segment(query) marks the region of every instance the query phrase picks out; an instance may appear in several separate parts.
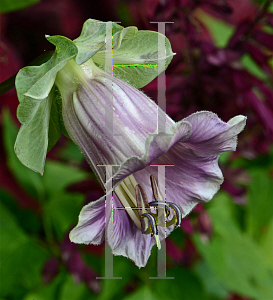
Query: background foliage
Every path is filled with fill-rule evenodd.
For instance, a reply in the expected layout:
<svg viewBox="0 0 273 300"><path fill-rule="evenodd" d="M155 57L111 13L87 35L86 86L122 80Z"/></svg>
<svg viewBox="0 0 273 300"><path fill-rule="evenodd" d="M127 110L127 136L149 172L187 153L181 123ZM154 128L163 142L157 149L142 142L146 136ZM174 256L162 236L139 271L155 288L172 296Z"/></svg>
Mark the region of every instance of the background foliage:
<svg viewBox="0 0 273 300"><path fill-rule="evenodd" d="M1 0L0 81L5 81L42 53L55 49L44 38L45 34L53 35L60 34L74 40L79 35L83 23L88 17L104 21L119 20L125 26L136 26L140 29L158 30L156 26L148 21L175 21L166 26L166 33L176 54L167 71L167 113L177 121L196 110L210 110L215 112L225 121L237 114L243 114L248 117L247 128L239 137L238 151L220 156L220 163L225 179L221 190L209 204L198 205L190 215L183 220L181 228L174 231L167 240L167 275L175 280L150 280L156 273L156 248L152 253L146 268L139 269L124 257L114 257L114 276L122 277L122 280L97 280L96 276L104 276L104 246L78 245L69 242L68 233L75 225L82 206L99 198L103 192L77 147L63 135L59 141L49 152L43 177L21 165L14 152L14 145L19 126L16 114L18 101L14 88L1 96L0 188L0 300L23 300L144 299L198 299L213 300L258 299L262 300L273 299L273 184L273 149L272 145L273 127L272 54L273 48L273 1L185 0L100 1L46 0L39 1L21 0ZM156 102L157 85L155 80L142 89Z"/></svg>

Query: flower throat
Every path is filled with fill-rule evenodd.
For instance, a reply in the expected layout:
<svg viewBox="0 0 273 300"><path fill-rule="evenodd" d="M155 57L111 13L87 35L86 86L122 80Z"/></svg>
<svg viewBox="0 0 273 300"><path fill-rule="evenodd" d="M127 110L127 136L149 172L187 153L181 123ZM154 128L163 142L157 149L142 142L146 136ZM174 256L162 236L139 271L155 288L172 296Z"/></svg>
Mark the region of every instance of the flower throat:
<svg viewBox="0 0 273 300"><path fill-rule="evenodd" d="M138 228L141 230L142 234L150 234L155 237L158 249L161 249L160 240L158 234L158 227L168 227L174 224L176 229L181 225L182 215L181 209L175 203L165 202L164 198L161 193L158 186L158 178L154 175L150 176L151 185L153 193L153 198L151 202L149 202L146 194L142 186L137 183L133 175L131 175L124 179L115 190L115 192L129 216ZM170 219L171 209L175 213ZM154 214L153 211L157 211Z"/></svg>

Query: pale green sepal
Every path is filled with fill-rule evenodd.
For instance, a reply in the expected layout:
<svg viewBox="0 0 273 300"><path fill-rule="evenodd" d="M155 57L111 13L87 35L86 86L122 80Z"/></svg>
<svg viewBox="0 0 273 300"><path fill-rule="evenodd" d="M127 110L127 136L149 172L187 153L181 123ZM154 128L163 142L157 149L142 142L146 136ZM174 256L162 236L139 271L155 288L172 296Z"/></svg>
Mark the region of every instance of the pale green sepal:
<svg viewBox="0 0 273 300"><path fill-rule="evenodd" d="M30 122L32 120L36 113L42 101L34 99L25 96L24 98L19 104L17 108L17 118L21 124L25 124Z"/></svg>
<svg viewBox="0 0 273 300"><path fill-rule="evenodd" d="M105 49L106 35L106 22L102 22L94 19L88 19L84 24L82 29L81 34L78 38L73 41L78 49L78 53L76 57L76 63L80 65L87 61L89 59L102 48ZM116 23L112 22L112 33L113 37L118 31L120 31L124 28Z"/></svg>
<svg viewBox="0 0 273 300"><path fill-rule="evenodd" d="M23 101L25 95L26 96L40 100L45 99L48 95L54 83L57 72L64 67L65 64L74 57L77 53L77 48L71 40L65 37L61 36L46 36L47 40L56 46L55 52L49 61L39 66L29 66L22 69L17 74L15 83L18 97L19 101Z"/></svg>
<svg viewBox="0 0 273 300"><path fill-rule="evenodd" d="M67 132L66 131L63 124L62 115L62 100L59 91L55 85L52 90L53 94L53 99L51 107L50 115L50 119L48 133L48 151L54 146L60 137L63 131ZM33 118L34 118L41 103L41 101L27 97L26 96L22 102L19 105L17 109L17 117L19 121L22 125L31 122Z"/></svg>
<svg viewBox="0 0 273 300"><path fill-rule="evenodd" d="M21 163L32 170L39 173L43 176L44 166L48 145L48 132L50 116L51 106L53 98L53 88L50 94L46 98L39 101L39 105L35 113L31 113L28 111L25 112L26 115L31 115L32 119L22 124L22 125L17 136L14 148L16 154ZM24 111L21 111L22 116Z"/></svg>
<svg viewBox="0 0 273 300"><path fill-rule="evenodd" d="M138 31L138 28L134 26L130 26L126 28L124 28L113 35L113 39L112 46L114 51L118 49L121 45L122 41L126 39L131 38L137 35ZM101 51L105 52L105 49L98 51L101 52Z"/></svg>
<svg viewBox="0 0 273 300"><path fill-rule="evenodd" d="M159 59L165 61L165 70L171 61L174 54L172 51L170 42L165 36L153 31L138 31L137 35L127 39L123 39L119 48L113 51L113 73L114 76L128 83L137 88L140 88L146 85L159 75L164 69L164 63L162 68L158 70L157 68L158 56L158 38L160 34L165 40L165 56ZM98 52L91 58L100 68L104 70L105 58L104 52ZM109 68L109 73L112 72Z"/></svg>

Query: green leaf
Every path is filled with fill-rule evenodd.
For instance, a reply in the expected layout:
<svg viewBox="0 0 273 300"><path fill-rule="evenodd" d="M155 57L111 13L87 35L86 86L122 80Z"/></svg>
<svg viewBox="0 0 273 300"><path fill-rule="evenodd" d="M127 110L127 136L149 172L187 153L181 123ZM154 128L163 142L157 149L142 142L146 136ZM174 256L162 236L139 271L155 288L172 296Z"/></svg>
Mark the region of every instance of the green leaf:
<svg viewBox="0 0 273 300"><path fill-rule="evenodd" d="M51 58L45 63L39 66L29 66L24 68L19 71L16 77L15 83L18 97L19 101L22 102L25 96L41 100L46 98L49 94L52 87L54 83L57 72L64 67L66 63L74 57L77 53L77 49L73 42L66 37L58 36L46 36L47 40L56 46L55 52Z"/></svg>
<svg viewBox="0 0 273 300"><path fill-rule="evenodd" d="M84 24L82 29L81 34L78 38L73 41L75 45L76 45L78 49L78 53L76 57L76 61L79 65L83 63L89 59L98 51L102 48L105 49L106 31L106 23L93 19L88 19ZM123 29L123 27L113 22L112 23L112 35Z"/></svg>
<svg viewBox="0 0 273 300"><path fill-rule="evenodd" d="M23 108L17 111L21 114L17 117L20 119L26 120L25 115L31 116L31 120L22 124L16 139L14 149L17 156L22 163L30 169L43 175L44 167L45 160L48 147L48 132L50 116L51 107L53 95L53 90L46 98L42 100L37 109L37 105L33 106L33 110L37 110L33 114L28 108L30 107L25 104ZM32 98L30 102L33 102Z"/></svg>
<svg viewBox="0 0 273 300"><path fill-rule="evenodd" d="M151 31L138 31L137 35L126 39L123 39L119 48L113 51L113 74L116 77L128 83L137 88L141 88L150 82L166 69L171 61L174 54L172 51L169 40L164 36L157 32ZM164 65L159 71L157 67L158 59L158 38L161 36L165 41L165 55L159 59L166 61ZM103 70L105 67L105 52L99 52L92 57L92 58L97 65ZM111 73L110 68L107 72Z"/></svg>
<svg viewBox="0 0 273 300"><path fill-rule="evenodd" d="M272 2L269 6L268 11L272 13L273 13L273 4ZM263 0L265 1L267 0Z"/></svg>
<svg viewBox="0 0 273 300"><path fill-rule="evenodd" d="M77 300L81 300L85 298L84 295L88 290L87 289L86 285L83 283L75 283L71 275L68 275L66 280L64 283L60 292L59 300L66 300L70 299Z"/></svg>
<svg viewBox="0 0 273 300"><path fill-rule="evenodd" d="M168 276L173 277L175 279L161 280L156 280L154 281L152 289L156 295L156 299L166 299L164 300L179 299L187 300L198 299L206 300L208 299L201 282L199 278L191 271L180 267L175 267L168 270Z"/></svg>
<svg viewBox="0 0 273 300"><path fill-rule="evenodd" d="M69 140L67 145L63 148L61 149L60 154L62 158L71 162L73 162L77 164L79 164L84 160L84 156L83 155L79 149L76 144Z"/></svg>
<svg viewBox="0 0 273 300"><path fill-rule="evenodd" d="M219 157L219 163L225 165L228 163L231 153L232 152L224 152L220 154Z"/></svg>
<svg viewBox="0 0 273 300"><path fill-rule="evenodd" d="M247 230L250 235L254 238L259 239L264 228L273 217L273 203L272 199L273 191L272 179L269 174L263 170L253 170L250 172L252 179L252 181L249 187L248 199L247 214Z"/></svg>
<svg viewBox="0 0 273 300"><path fill-rule="evenodd" d="M41 177L36 173L30 170L19 161L14 151L14 145L18 131L15 125L12 121L9 111L4 110L2 116L3 114L3 140L5 148L7 159L7 164L9 168L20 184L31 194L35 197L39 198L44 193L44 189L41 182Z"/></svg>
<svg viewBox="0 0 273 300"><path fill-rule="evenodd" d="M273 269L273 257L272 253L273 247L273 218L269 223L266 230L261 237L260 240L261 245L267 257L272 269Z"/></svg>
<svg viewBox="0 0 273 300"><path fill-rule="evenodd" d="M26 232L33 234L37 234L41 229L42 224L41 223L38 214L34 213L34 210L22 209L22 207L18 205L18 200L14 198L9 194L0 188L0 197L1 201L3 204L8 210L13 212L14 217L16 217L18 225Z"/></svg>
<svg viewBox="0 0 273 300"><path fill-rule="evenodd" d="M45 166L45 173L42 179L43 184L45 189L47 193L51 195L55 193L55 192L62 191L68 186L73 183L80 181L87 178L88 177L88 173L74 167L55 161L48 161Z"/></svg>
<svg viewBox="0 0 273 300"><path fill-rule="evenodd" d="M203 262L199 262L195 267L195 270L201 279L204 286L208 294L213 295L220 298L220 299L224 299L228 298L229 294L229 293L217 280L214 273L212 271L209 267L206 262L202 261Z"/></svg>
<svg viewBox="0 0 273 300"><path fill-rule="evenodd" d="M65 276L64 272L60 272L56 278L48 285L40 285L39 288L35 289L35 291L31 291L22 299L25 300L42 300L59 299L59 292L62 287ZM73 298L68 298L67 300L69 299L74 300Z"/></svg>
<svg viewBox="0 0 273 300"><path fill-rule="evenodd" d="M137 300L141 299L150 300L158 300L158 298L152 291L149 287L145 285L145 286L142 287L138 289L123 299L126 300Z"/></svg>
<svg viewBox="0 0 273 300"><path fill-rule="evenodd" d="M258 78L262 80L266 80L268 77L266 74L260 67L253 59L249 54L244 54L241 59L241 62L242 64L245 68L248 71L253 75Z"/></svg>
<svg viewBox="0 0 273 300"><path fill-rule="evenodd" d="M25 234L18 224L13 214L0 202L0 209L1 213L0 224L0 249L1 265L0 280L1 284L0 297L8 297L14 299L12 295L17 296L16 299L22 299L22 295L17 295L23 290L29 290L41 285L41 278L40 274L42 266L46 258L48 258L49 254L46 249L39 245L36 241Z"/></svg>
<svg viewBox="0 0 273 300"><path fill-rule="evenodd" d="M134 26L130 26L126 28L123 28L119 31L114 34L113 35L112 43L112 47L114 51L118 49L121 45L121 43L125 41L125 39L131 38L136 36L138 32L138 28ZM102 51L101 49L100 51Z"/></svg>
<svg viewBox="0 0 273 300"><path fill-rule="evenodd" d="M217 47L222 48L226 47L235 30L231 25L204 12L204 11L200 10L196 16L205 26L208 30L212 36L214 42Z"/></svg>
<svg viewBox="0 0 273 300"><path fill-rule="evenodd" d="M3 13L7 13L25 8L32 5L37 3L41 1L39 0L1 0L0 3L0 12Z"/></svg>
<svg viewBox="0 0 273 300"><path fill-rule="evenodd" d="M122 277L122 279L118 279L120 284L116 284L116 281L111 279L106 279L102 281L102 290L99 296L98 300L111 299L116 299L116 297L121 297L123 293L124 289L133 278L134 276L134 270L130 261L120 256L115 256L114 259L113 272L114 270L114 276L121 277ZM100 271L104 274L105 270L103 264L103 270ZM141 299L146 299L144 298L138 298Z"/></svg>
<svg viewBox="0 0 273 300"><path fill-rule="evenodd" d="M50 111L48 115L49 119L48 130L48 142L47 153L54 146L61 136L62 132L66 133L62 118L62 99L58 89L55 85L52 90L52 96L51 107L47 109ZM41 118L38 122L45 122L46 126L46 118L42 119L38 112L37 111L42 109L42 102L39 100L33 99L29 97L25 97L18 107L17 112L17 117L21 124L26 128L26 124L30 123L32 120L32 124L36 122L37 118ZM44 128L40 128L39 131Z"/></svg>
<svg viewBox="0 0 273 300"><path fill-rule="evenodd" d="M83 205L85 197L81 194L70 194L62 192L57 192L51 195L45 205L45 213L50 220L48 220L53 227L56 233L58 240L61 241L67 232L71 227L77 223L78 219L79 212Z"/></svg>
<svg viewBox="0 0 273 300"><path fill-rule="evenodd" d="M248 236L240 230L238 225L235 221L234 214L232 210L233 206L229 205L230 199L225 193L218 193L214 200L214 204L208 210L214 225L214 235L212 239L209 243L203 242L199 236L195 235L194 240L198 250L204 258L207 265L211 270L222 285L229 290L241 295L256 299L269 299L273 293L273 269L269 266L267 257L265 257L263 249Z"/></svg>

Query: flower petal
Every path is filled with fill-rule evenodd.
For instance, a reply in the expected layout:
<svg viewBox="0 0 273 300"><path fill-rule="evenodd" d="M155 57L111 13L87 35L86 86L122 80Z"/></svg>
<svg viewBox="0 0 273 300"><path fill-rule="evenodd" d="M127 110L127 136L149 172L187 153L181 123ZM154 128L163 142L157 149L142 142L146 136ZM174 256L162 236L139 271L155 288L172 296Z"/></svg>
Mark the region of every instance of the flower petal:
<svg viewBox="0 0 273 300"><path fill-rule="evenodd" d="M246 122L246 117L240 115L233 118L226 123L221 120L217 115L211 112L204 111L195 113L184 119L190 123L192 127L192 133L188 140L185 142L185 146L191 149L196 155L205 157L211 155L218 155L223 152L228 151L235 151L237 144L237 135L242 131L245 126Z"/></svg>
<svg viewBox="0 0 273 300"><path fill-rule="evenodd" d="M82 208L79 216L79 220L77 225L70 233L69 237L72 242L82 244L80 243L97 245L102 242L104 237L106 224L105 223L105 195L98 200L90 203Z"/></svg>
<svg viewBox="0 0 273 300"><path fill-rule="evenodd" d="M179 140L164 154L153 161L153 164L165 165L174 164L174 167L166 167L166 201L175 203L181 207L184 217L201 201L209 201L219 189L223 179L222 173L218 165L218 156L221 152L235 150L237 142L237 134L242 131L245 124L245 117L241 116L236 116L227 123L220 120L215 114L208 112L201 112L192 115L185 119L192 125L192 132L189 138L184 141ZM149 181L150 174L158 174L157 167L146 166L145 168L135 173L134 176L137 182L145 187ZM152 195L151 190L145 189L148 199L151 199ZM139 163L135 160L135 164Z"/></svg>
<svg viewBox="0 0 273 300"><path fill-rule="evenodd" d="M90 61L80 67L71 61L68 67L60 72L58 76L59 86L63 86L63 81L71 76L71 68L85 80L74 88L74 91L61 89L63 98L63 118L66 129L72 139L80 148L92 168L98 175L102 184L104 184L104 170L101 168L97 168L97 164L113 164L118 165L123 163L127 159L134 156L141 157L145 149L145 143L148 136L156 131L158 119L157 115L159 107L143 93L124 82L103 72ZM174 121L161 111L160 117L165 118L167 128L174 125ZM113 126L105 126L105 116L113 116ZM75 80L72 76L69 86L73 86Z"/></svg>
<svg viewBox="0 0 273 300"><path fill-rule="evenodd" d="M179 141L187 140L191 133L191 124L188 122L183 120L169 127L166 131L166 133L162 132L158 134L151 135L147 138L146 143L145 151L141 158L135 156L128 159L123 163L114 177L114 182L121 180L133 173L144 168L155 160L160 156L168 152L168 151L173 145ZM172 162L169 163L172 164Z"/></svg>

